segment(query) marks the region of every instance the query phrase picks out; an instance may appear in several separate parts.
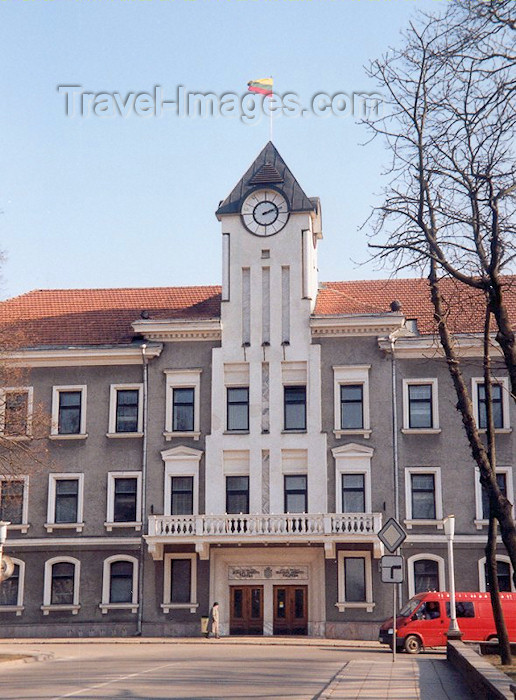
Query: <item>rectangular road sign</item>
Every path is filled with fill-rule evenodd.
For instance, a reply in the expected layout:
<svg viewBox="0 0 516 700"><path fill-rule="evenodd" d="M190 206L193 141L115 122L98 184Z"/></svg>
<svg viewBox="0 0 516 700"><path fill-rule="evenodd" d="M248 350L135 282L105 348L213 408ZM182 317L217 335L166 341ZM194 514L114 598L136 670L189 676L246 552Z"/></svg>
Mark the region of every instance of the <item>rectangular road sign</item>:
<svg viewBox="0 0 516 700"><path fill-rule="evenodd" d="M402 583L404 579L404 560L402 556L392 555L386 555L381 557L380 564L382 582L391 583Z"/></svg>

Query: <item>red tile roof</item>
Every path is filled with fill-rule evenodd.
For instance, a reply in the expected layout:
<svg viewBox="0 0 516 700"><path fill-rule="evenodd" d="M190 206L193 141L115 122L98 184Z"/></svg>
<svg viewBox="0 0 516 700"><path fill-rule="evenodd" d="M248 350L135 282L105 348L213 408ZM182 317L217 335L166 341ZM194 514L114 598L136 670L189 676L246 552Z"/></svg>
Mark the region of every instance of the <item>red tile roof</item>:
<svg viewBox="0 0 516 700"><path fill-rule="evenodd" d="M191 287L59 290L36 290L0 303L0 325L23 338L23 345L28 347L45 346L71 346L123 344L131 343L136 337L130 323L141 318L142 311L147 311L149 319L187 319L196 320L220 317L220 286L197 286ZM398 300L405 318L416 319L419 333L426 334L435 331L427 281L423 279L386 279L365 281L330 282L321 285L315 311L316 315L376 314L389 312L391 301ZM457 332L482 331L483 319L479 295L471 290L458 287L452 280L444 280L443 288L449 307L453 329ZM506 301L511 316L516 319L516 277L506 277Z"/></svg>

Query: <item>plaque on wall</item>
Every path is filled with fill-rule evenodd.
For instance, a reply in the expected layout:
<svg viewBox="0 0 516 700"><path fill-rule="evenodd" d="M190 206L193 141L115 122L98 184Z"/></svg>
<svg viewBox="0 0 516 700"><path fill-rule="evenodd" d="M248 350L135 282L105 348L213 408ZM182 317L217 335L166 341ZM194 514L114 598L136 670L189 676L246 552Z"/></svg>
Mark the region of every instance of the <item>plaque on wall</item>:
<svg viewBox="0 0 516 700"><path fill-rule="evenodd" d="M228 576L229 580L239 580L239 581L264 579L269 580L308 580L308 566L228 566Z"/></svg>

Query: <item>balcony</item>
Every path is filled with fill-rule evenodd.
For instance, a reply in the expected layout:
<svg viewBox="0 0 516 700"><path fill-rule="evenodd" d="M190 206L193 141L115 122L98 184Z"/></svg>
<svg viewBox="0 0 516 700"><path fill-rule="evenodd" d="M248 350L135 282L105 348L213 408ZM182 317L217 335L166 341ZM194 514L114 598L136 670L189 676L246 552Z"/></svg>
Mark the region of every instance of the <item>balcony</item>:
<svg viewBox="0 0 516 700"><path fill-rule="evenodd" d="M149 532L145 538L153 558L161 559L163 555L163 545L168 544L194 544L201 559L209 559L209 546L213 544L282 544L323 544L328 558L335 558L335 544L344 542L373 543L375 557L382 555L380 542L377 535L382 526L382 513L340 513L338 514L239 514L171 516L157 515L149 517Z"/></svg>

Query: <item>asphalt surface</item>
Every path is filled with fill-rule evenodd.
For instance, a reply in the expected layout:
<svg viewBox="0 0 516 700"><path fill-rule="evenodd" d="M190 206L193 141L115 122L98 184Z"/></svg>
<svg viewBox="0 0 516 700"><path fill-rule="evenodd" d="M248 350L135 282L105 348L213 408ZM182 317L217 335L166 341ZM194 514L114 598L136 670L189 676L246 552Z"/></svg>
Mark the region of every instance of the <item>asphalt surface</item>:
<svg viewBox="0 0 516 700"><path fill-rule="evenodd" d="M247 639L237 640L232 639L173 642L162 641L140 643L127 640L119 643L71 640L61 643L34 641L0 642L0 652L30 653L41 660L31 663L9 662L0 666L0 696L6 700L63 700L67 698L90 700L101 698L135 699L232 700L251 699L276 700L341 700L345 698L379 698L437 700L468 700L473 697L464 687L460 677L447 663L443 652L428 652L417 657L399 654L395 664L388 650L375 644L356 646L351 642L334 642L330 640L309 640L268 643L262 639L257 643Z"/></svg>

